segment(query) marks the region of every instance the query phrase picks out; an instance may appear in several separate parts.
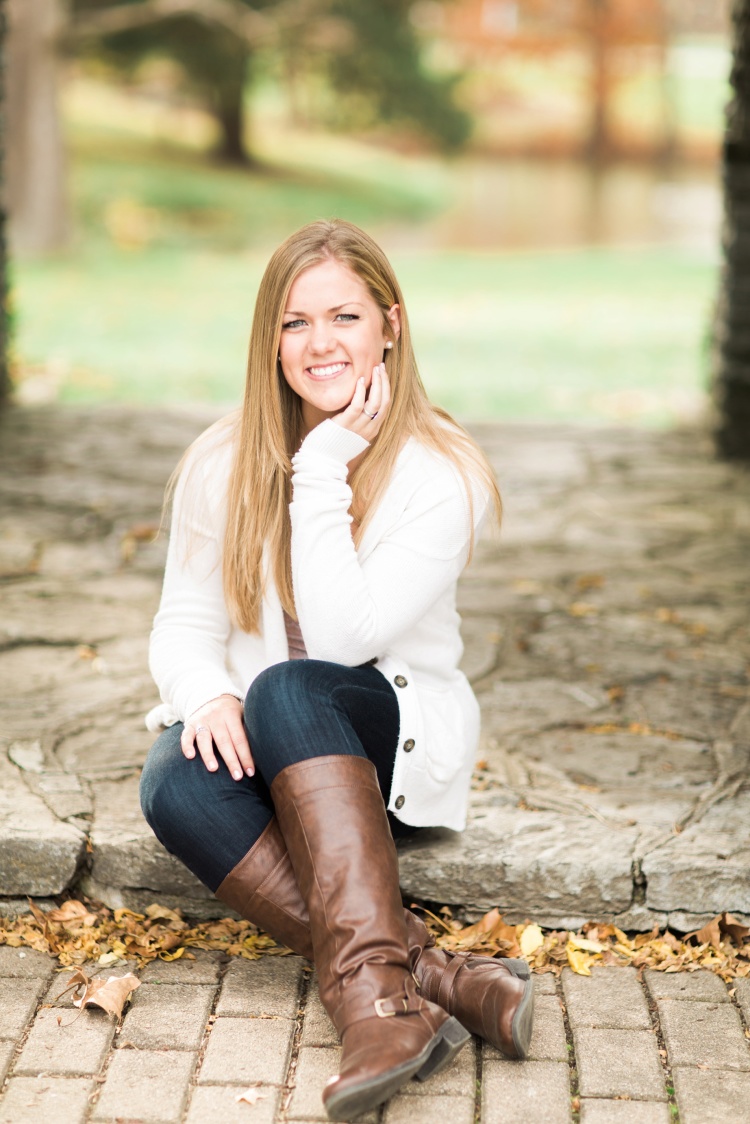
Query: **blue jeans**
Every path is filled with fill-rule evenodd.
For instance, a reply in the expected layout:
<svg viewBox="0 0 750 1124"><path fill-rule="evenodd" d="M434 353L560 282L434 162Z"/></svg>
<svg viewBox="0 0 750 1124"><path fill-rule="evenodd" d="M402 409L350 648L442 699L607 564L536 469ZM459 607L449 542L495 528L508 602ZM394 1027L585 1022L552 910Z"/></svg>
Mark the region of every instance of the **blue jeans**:
<svg viewBox="0 0 750 1124"><path fill-rule="evenodd" d="M392 685L370 664L354 668L317 660L293 660L267 668L251 685L244 703L244 721L256 769L255 775L235 782L218 753L219 770L210 773L198 754L190 761L180 752L181 722L166 729L150 750L142 774L140 792L143 814L161 843L213 891L252 847L274 815L269 786L283 768L299 761L332 754L364 756L373 762L385 801L389 796L399 732L399 708ZM393 834L408 834L410 829L391 818Z"/></svg>

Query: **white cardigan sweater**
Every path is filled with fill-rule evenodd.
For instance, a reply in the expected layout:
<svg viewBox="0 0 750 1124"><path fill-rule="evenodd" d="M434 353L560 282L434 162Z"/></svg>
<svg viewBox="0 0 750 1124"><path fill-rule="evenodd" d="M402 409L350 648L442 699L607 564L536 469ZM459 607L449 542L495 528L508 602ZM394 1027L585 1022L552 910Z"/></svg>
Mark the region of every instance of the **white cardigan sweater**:
<svg viewBox="0 0 750 1124"><path fill-rule="evenodd" d="M465 487L453 464L411 438L405 443L380 504L356 550L352 537L347 463L369 446L364 439L329 420L310 431L293 460L292 565L295 606L309 657L354 666L370 661L393 684L400 711L400 734L388 807L405 824L463 829L479 728L479 707L468 682L458 666L463 651L455 602L456 584L467 558L471 527ZM267 579L260 635L245 634L231 623L224 600L221 569L227 483L231 465L231 442L208 441L191 456L176 490L163 593L151 636L150 667L163 701L145 719L150 731L184 720L206 702L226 693L242 699L254 678L264 669L289 657L281 603L270 574ZM476 535L487 511L488 497L478 485L473 485L473 513Z"/></svg>

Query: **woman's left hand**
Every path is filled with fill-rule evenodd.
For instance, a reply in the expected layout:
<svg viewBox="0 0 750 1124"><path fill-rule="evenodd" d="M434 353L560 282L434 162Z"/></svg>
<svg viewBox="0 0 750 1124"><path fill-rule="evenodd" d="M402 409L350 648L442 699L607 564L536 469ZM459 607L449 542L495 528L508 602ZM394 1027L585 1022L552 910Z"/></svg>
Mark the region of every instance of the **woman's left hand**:
<svg viewBox="0 0 750 1124"><path fill-rule="evenodd" d="M374 368L369 390L365 388L364 377L358 380L352 400L346 408L332 418L335 423L358 434L369 442L373 441L385 420L391 401L390 386L384 362Z"/></svg>

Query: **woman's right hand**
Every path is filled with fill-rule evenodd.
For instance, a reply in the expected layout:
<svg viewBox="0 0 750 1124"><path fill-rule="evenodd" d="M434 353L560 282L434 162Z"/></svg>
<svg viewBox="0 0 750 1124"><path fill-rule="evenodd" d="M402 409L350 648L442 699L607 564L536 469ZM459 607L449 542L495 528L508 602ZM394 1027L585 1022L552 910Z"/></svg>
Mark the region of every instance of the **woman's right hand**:
<svg viewBox="0 0 750 1124"><path fill-rule="evenodd" d="M255 767L242 720L243 703L233 695L222 695L201 707L188 717L181 738L181 749L186 758L193 759L197 748L208 771L216 771L219 767L214 750L215 746L234 780L241 780L244 773L250 777L255 773Z"/></svg>

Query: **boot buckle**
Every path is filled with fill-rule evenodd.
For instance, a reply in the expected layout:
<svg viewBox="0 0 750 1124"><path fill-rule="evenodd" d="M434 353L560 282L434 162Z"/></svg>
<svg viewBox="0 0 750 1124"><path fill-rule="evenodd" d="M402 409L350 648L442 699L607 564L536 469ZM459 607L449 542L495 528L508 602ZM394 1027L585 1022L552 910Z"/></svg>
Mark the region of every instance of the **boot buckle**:
<svg viewBox="0 0 750 1124"><path fill-rule="evenodd" d="M395 1017L398 1012L395 1010L388 1010L384 1009L384 1005L388 1003L393 1003L397 1001L393 999L385 999L379 998L374 1001L374 1005L377 1016L381 1018ZM409 1009L408 1000L405 998L400 999L404 1006L404 1013L407 1013Z"/></svg>

